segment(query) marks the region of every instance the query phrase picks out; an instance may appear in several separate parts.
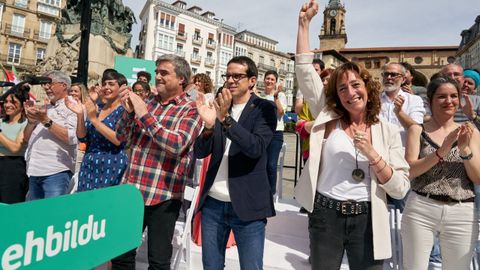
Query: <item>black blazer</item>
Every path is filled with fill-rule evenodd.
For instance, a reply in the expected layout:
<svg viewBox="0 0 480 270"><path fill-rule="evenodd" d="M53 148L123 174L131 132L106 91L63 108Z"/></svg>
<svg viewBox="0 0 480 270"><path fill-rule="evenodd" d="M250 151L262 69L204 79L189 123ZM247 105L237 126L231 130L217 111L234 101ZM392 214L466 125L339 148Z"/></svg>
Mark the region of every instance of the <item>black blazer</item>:
<svg viewBox="0 0 480 270"><path fill-rule="evenodd" d="M240 219L244 221L249 221L267 218L275 215L274 205L266 170L267 158L266 150L276 128L277 119L276 114L276 108L273 102L262 99L252 94L241 115L238 122L235 122L226 130L217 118L212 136L202 132L197 138L194 145L195 158L203 158L212 154L199 204L198 210L200 211L203 205L216 176L224 153L226 138L232 140L229 152L228 174L229 178L229 192L233 209Z"/></svg>

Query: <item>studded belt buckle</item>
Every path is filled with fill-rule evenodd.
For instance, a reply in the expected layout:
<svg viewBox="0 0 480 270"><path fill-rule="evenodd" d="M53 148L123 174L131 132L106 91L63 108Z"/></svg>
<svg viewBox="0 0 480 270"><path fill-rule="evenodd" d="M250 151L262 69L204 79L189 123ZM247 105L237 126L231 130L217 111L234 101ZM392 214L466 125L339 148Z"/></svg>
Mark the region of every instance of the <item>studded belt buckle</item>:
<svg viewBox="0 0 480 270"><path fill-rule="evenodd" d="M345 215L349 215L356 214L355 209L356 204L357 203L348 201L346 202L342 202L341 207L341 213Z"/></svg>

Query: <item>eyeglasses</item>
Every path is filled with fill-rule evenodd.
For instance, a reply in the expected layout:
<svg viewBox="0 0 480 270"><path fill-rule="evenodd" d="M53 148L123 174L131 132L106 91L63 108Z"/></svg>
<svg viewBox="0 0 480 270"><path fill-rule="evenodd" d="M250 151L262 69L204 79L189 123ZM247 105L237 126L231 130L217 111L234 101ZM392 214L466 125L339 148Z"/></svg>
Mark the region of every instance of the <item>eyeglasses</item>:
<svg viewBox="0 0 480 270"><path fill-rule="evenodd" d="M224 74L220 76L222 77L224 81L229 81L227 80L231 77L234 82L237 82L242 79L248 77L248 75L246 74Z"/></svg>
<svg viewBox="0 0 480 270"><path fill-rule="evenodd" d="M49 83L44 84L41 86L50 87L54 85L59 83L64 84L63 82L51 82Z"/></svg>
<svg viewBox="0 0 480 270"><path fill-rule="evenodd" d="M387 77L396 78L402 76L403 76L403 74L394 72L385 72L381 73L382 77L389 78Z"/></svg>

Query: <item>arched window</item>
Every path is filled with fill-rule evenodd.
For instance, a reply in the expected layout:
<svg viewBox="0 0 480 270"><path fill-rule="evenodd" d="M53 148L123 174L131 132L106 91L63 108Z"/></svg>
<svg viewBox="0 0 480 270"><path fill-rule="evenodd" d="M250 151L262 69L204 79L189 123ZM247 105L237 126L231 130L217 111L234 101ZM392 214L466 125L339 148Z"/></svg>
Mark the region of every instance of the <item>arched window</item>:
<svg viewBox="0 0 480 270"><path fill-rule="evenodd" d="M330 21L330 35L334 35L336 31L335 32L336 26L336 19L334 18L333 17Z"/></svg>

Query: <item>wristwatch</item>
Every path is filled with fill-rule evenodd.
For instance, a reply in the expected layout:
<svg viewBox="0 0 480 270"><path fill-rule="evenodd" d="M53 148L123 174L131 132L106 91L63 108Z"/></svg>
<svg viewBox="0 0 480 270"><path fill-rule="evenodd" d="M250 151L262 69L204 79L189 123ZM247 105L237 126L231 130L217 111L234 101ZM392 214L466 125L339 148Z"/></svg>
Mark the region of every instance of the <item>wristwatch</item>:
<svg viewBox="0 0 480 270"><path fill-rule="evenodd" d="M44 127L49 128L52 126L53 122L53 120L49 119L50 120L43 124L44 125Z"/></svg>
<svg viewBox="0 0 480 270"><path fill-rule="evenodd" d="M227 115L224 119L222 123L222 125L226 128L230 127L234 122L235 120L229 115Z"/></svg>

